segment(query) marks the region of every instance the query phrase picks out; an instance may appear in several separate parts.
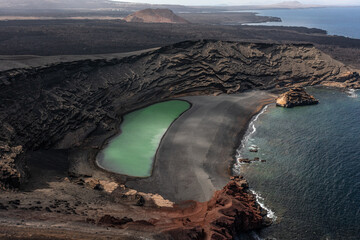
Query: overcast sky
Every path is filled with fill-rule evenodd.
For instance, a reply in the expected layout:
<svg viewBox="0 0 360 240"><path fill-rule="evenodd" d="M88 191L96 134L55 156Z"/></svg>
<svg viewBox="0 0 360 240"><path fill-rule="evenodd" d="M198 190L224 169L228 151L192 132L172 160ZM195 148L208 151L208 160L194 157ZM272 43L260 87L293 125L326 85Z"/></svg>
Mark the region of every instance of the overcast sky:
<svg viewBox="0 0 360 240"><path fill-rule="evenodd" d="M246 5L265 4L269 4L282 2L282 0L194 0L140 0L120 0L118 1L129 2L151 3L164 4L169 4L192 5L225 5L223 4L230 5ZM360 0L302 0L299 2L306 4L314 4L335 5L360 5Z"/></svg>

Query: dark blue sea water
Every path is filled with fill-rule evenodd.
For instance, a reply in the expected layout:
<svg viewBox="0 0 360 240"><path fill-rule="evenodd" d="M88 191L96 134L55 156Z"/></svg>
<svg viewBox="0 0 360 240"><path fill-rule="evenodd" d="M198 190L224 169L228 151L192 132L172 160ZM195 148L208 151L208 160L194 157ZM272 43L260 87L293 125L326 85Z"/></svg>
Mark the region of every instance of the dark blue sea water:
<svg viewBox="0 0 360 240"><path fill-rule="evenodd" d="M261 10L252 10L264 16L269 16L280 17L282 20L282 22L271 22L267 23L255 24L256 25L286 26L302 26L312 28L317 28L325 30L331 35L338 35L360 39L360 7L336 7L331 8L320 8L298 9L283 9Z"/></svg>
<svg viewBox="0 0 360 240"><path fill-rule="evenodd" d="M262 238L269 237L280 239L299 239L303 240L316 239L337 239L360 240L360 97L351 96L345 92L337 90L322 88L307 88L308 92L320 100L320 104L289 109L282 108L269 105L266 109L249 128L246 142L238 153L244 157L266 159L265 163L258 162L240 166L241 174L247 178L252 189L263 198L261 202L275 213L275 224L259 233ZM250 145L255 145L259 147L258 153L249 153Z"/></svg>

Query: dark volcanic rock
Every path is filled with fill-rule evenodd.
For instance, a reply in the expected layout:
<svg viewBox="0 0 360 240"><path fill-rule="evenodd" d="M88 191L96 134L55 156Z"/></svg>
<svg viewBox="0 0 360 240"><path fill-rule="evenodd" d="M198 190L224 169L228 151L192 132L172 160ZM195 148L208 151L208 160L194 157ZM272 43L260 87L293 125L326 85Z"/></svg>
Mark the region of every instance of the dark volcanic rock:
<svg viewBox="0 0 360 240"><path fill-rule="evenodd" d="M24 151L53 148L66 149L80 147L88 137L110 135L115 133L122 114L143 106L176 96L222 93L228 94L253 89L269 89L279 87L291 87L297 85L310 85L335 83L348 88L359 88L359 75L350 68L339 62L334 60L311 45L297 44L260 44L203 40L182 42L140 55L110 60L89 60L61 63L42 67L12 70L0 72L0 140L3 146L21 146ZM1 153L2 160L0 166L2 173L0 181L7 183L12 182L14 178L8 176L24 175L23 164L18 154ZM19 182L15 176L15 186Z"/></svg>
<svg viewBox="0 0 360 240"><path fill-rule="evenodd" d="M195 227L191 228L186 228L188 229L180 228L170 230L167 232L171 237L171 239L176 240L200 240L205 239L205 235L206 236L203 228L199 227Z"/></svg>
<svg viewBox="0 0 360 240"><path fill-rule="evenodd" d="M0 210L8 210L8 206L4 205L5 204L0 203Z"/></svg>
<svg viewBox="0 0 360 240"><path fill-rule="evenodd" d="M306 92L303 88L299 87L296 88L293 88L287 92L279 96L276 101L276 105L279 106L283 107L290 108L297 106L312 105L317 104L320 102L312 96L307 93Z"/></svg>
<svg viewBox="0 0 360 240"><path fill-rule="evenodd" d="M109 215L104 215L103 218L102 216L98 222L99 225L110 225L115 227L119 227L127 223L132 222L133 222L133 219L125 217L120 219Z"/></svg>
<svg viewBox="0 0 360 240"><path fill-rule="evenodd" d="M197 203L196 207L191 207L192 214L184 221L181 222L181 227L172 229L166 232L171 235L174 239L181 239L176 237L181 235L182 239L205 239L202 237L206 235L206 239L231 239L241 233L259 229L269 225L271 222L266 216L266 212L257 204L255 196L249 191L249 187L247 181L240 177L233 177L234 180L231 180L223 189L216 192L210 201L203 203ZM182 213L187 212L183 208Z"/></svg>
<svg viewBox="0 0 360 240"><path fill-rule="evenodd" d="M16 199L17 200L12 200L8 202L9 204L14 205L20 205L20 200Z"/></svg>

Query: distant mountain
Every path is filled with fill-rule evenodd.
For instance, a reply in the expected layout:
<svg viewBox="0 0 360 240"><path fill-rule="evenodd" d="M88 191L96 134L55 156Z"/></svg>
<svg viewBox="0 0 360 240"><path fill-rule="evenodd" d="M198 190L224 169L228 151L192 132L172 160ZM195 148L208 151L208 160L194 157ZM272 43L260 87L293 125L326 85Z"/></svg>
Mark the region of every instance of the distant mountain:
<svg viewBox="0 0 360 240"><path fill-rule="evenodd" d="M265 5L248 5L228 6L224 5L218 6L193 6L173 5L138 3L132 3L124 1L104 0L0 0L0 10L5 10L5 12L10 10L20 12L38 11L49 10L69 10L74 11L91 10L108 10L125 11L130 12L150 8L163 8L170 9L175 12L190 12L194 13L201 12L213 12L230 11L249 10L264 9L285 8L289 9L300 8L319 7L322 5L303 4L297 1L287 1L275 4Z"/></svg>
<svg viewBox="0 0 360 240"><path fill-rule="evenodd" d="M124 18L125 21L130 22L135 22L154 23L179 23L184 24L189 23L188 21L177 15L171 10L169 9L152 9L148 8L148 9L141 10L131 14Z"/></svg>
<svg viewBox="0 0 360 240"><path fill-rule="evenodd" d="M271 8L304 8L316 7L320 7L320 5L310 4L304 4L298 1L283 1L285 2L275 3L277 4L264 5L264 7Z"/></svg>
<svg viewBox="0 0 360 240"><path fill-rule="evenodd" d="M297 1L283 1L285 2L281 2L275 5L279 5L292 6L302 6L303 4L301 2Z"/></svg>

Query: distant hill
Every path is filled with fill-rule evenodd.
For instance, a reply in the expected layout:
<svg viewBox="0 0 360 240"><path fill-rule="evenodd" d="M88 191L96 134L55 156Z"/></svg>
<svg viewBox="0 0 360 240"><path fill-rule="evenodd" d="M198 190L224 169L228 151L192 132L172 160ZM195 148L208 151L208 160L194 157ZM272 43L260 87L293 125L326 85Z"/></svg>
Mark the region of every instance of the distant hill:
<svg viewBox="0 0 360 240"><path fill-rule="evenodd" d="M152 9L148 8L148 9L141 10L131 14L124 18L125 21L130 22L134 22L155 23L177 23L184 24L189 23L188 21L181 17L175 14L172 10L168 9Z"/></svg>
<svg viewBox="0 0 360 240"><path fill-rule="evenodd" d="M290 9L303 8L320 7L321 7L321 5L309 4L304 4L298 1L283 1L285 2L275 3L277 4L264 5L264 7L269 8L283 8Z"/></svg>
<svg viewBox="0 0 360 240"><path fill-rule="evenodd" d="M285 1L281 2L275 5L279 5L292 6L298 7L303 5L301 2L297 1Z"/></svg>
<svg viewBox="0 0 360 240"><path fill-rule="evenodd" d="M117 9L123 11L136 11L148 8L155 8L170 9L176 12L202 12L225 11L230 11L262 9L285 8L293 9L298 8L321 7L321 5L307 4L303 4L297 1L286 1L274 4L258 5L245 5L229 6L225 5L217 6L189 6L165 4L130 3L132 2L109 0L0 0L0 9L8 10L10 9L30 11L42 9L40 10L69 10L73 11L87 9L98 10L102 10L106 9L111 10Z"/></svg>

